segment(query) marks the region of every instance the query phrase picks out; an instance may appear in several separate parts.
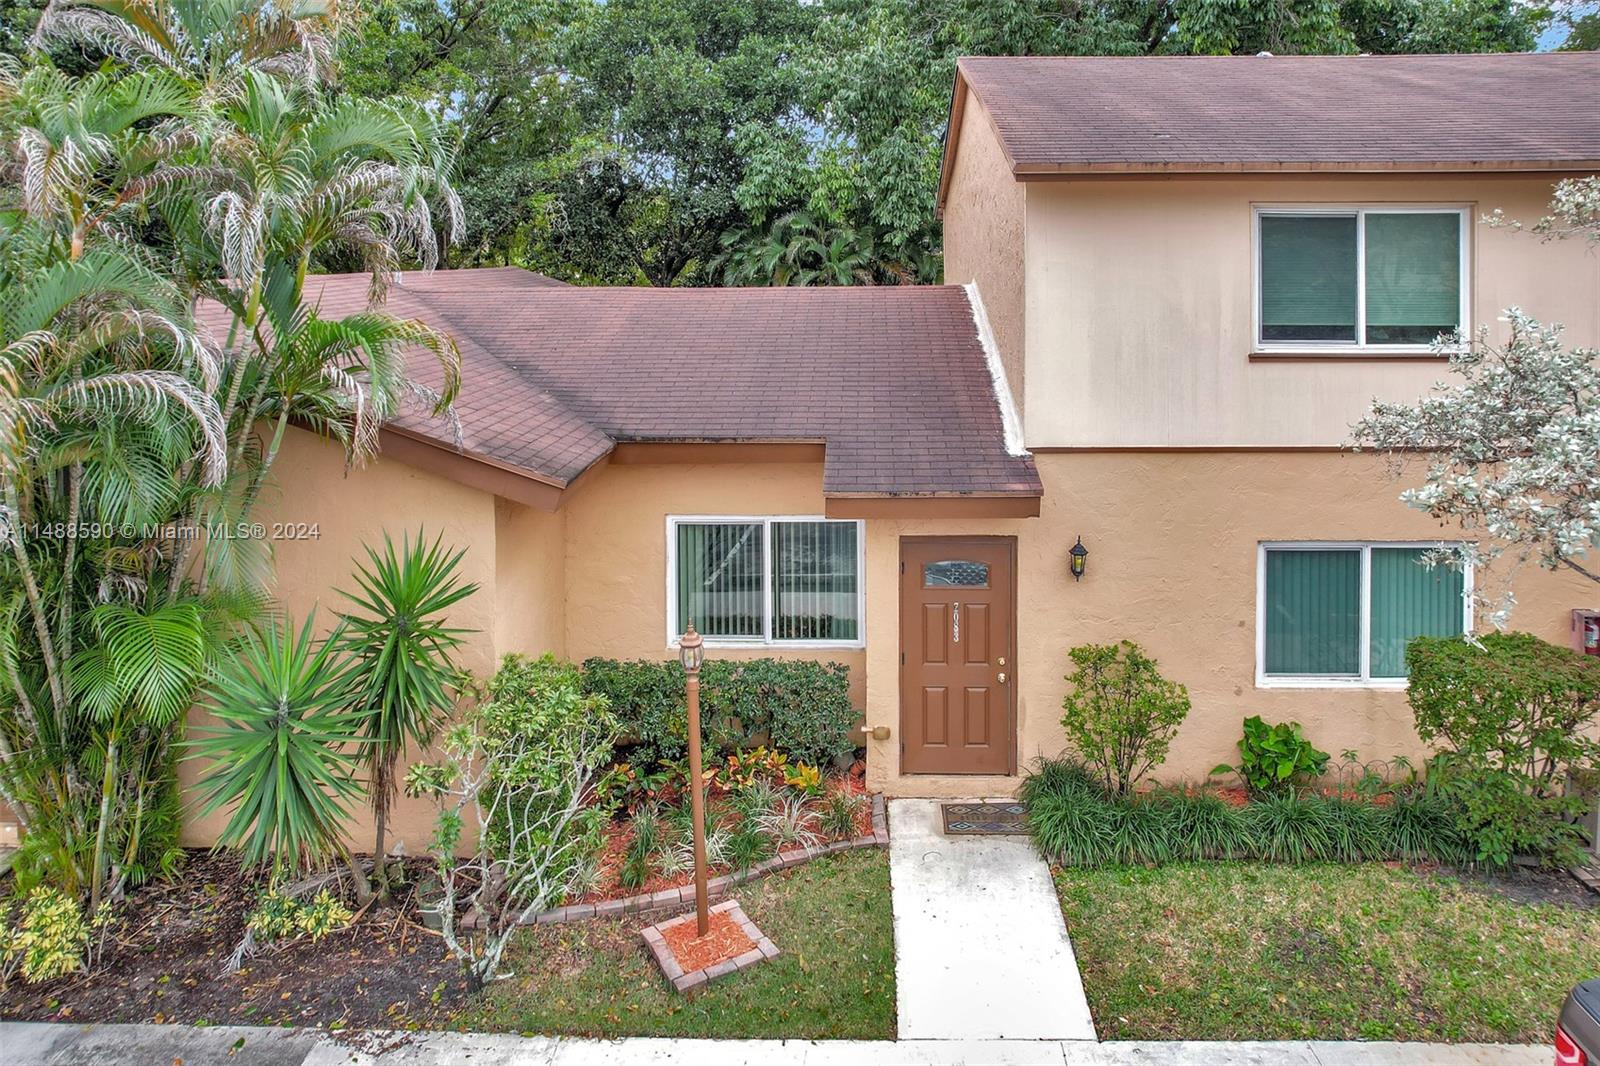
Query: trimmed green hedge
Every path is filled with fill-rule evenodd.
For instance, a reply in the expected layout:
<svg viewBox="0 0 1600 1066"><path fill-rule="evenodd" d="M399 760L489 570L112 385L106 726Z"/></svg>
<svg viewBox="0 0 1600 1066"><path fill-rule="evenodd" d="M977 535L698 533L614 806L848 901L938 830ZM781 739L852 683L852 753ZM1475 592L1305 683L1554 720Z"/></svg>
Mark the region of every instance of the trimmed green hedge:
<svg viewBox="0 0 1600 1066"><path fill-rule="evenodd" d="M1069 760L1046 760L1022 783L1036 847L1050 860L1067 866L1154 865L1177 861L1224 859L1288 862L1422 859L1458 864L1471 858L1473 852L1455 823L1452 807L1443 797L1425 789L1397 793L1384 805L1289 791L1260 798L1243 807L1232 806L1215 795L1159 789L1133 797L1109 796L1089 772Z"/></svg>
<svg viewBox="0 0 1600 1066"><path fill-rule="evenodd" d="M855 750L857 742L851 731L859 716L850 700L848 667L838 663L761 658L745 660L706 660L701 673L701 728L708 758L765 743L805 762L824 765ZM685 676L678 661L590 659L583 663L584 692L606 696L624 731L623 743L632 746L632 761L641 765L683 757L686 751Z"/></svg>
<svg viewBox="0 0 1600 1066"><path fill-rule="evenodd" d="M1600 661L1523 633L1494 633L1471 643L1463 638L1416 638L1407 647L1408 697L1420 738L1443 748L1429 772L1456 804L1458 825L1473 842L1477 858L1503 865L1519 854L1536 855L1550 865L1562 866L1580 861L1585 837L1576 824L1592 802L1582 789L1594 789L1600 776L1600 743L1593 731L1600 714Z"/></svg>

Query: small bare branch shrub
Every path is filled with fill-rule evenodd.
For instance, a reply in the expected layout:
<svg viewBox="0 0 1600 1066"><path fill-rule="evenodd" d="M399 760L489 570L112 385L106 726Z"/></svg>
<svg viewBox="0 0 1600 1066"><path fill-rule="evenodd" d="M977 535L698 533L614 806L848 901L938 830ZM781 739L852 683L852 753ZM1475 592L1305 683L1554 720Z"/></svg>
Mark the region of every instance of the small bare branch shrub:
<svg viewBox="0 0 1600 1066"><path fill-rule="evenodd" d="M488 698L444 737L444 762L412 765L406 776L407 793L434 797L440 812L430 849L436 858L443 891L438 904L444 942L464 968L471 991L501 976L502 955L517 927L539 911L557 904L585 880L610 812L593 787L610 758L618 729L604 697L583 694L577 668L547 655L537 660L508 655L488 686ZM469 827L474 833L469 854L457 856Z"/></svg>

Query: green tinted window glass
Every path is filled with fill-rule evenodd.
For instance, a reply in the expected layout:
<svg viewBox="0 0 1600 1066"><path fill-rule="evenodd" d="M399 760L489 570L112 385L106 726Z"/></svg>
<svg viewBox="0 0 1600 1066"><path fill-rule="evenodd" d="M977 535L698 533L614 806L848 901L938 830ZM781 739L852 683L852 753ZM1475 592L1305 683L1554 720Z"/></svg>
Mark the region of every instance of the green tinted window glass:
<svg viewBox="0 0 1600 1066"><path fill-rule="evenodd" d="M805 522L773 522L773 605L772 636L774 640L856 640L859 629L857 586L857 528L854 522Z"/></svg>
<svg viewBox="0 0 1600 1066"><path fill-rule="evenodd" d="M1360 609L1361 553L1355 549L1331 549L1327 550L1268 550L1265 563L1264 667L1267 674L1292 675L1360 675Z"/></svg>
<svg viewBox="0 0 1600 1066"><path fill-rule="evenodd" d="M1460 215L1456 213L1397 213L1381 212L1365 215L1366 319L1367 342L1374 344L1426 344L1460 326Z"/></svg>
<svg viewBox="0 0 1600 1066"><path fill-rule="evenodd" d="M1304 216L1264 214L1260 216L1260 311L1263 341L1352 341L1356 340L1357 302L1357 218L1353 216Z"/></svg>
<svg viewBox="0 0 1600 1066"><path fill-rule="evenodd" d="M1406 677L1405 650L1410 640L1418 636L1453 636L1463 632L1464 610L1464 574L1442 565L1429 568L1420 563L1425 550L1413 548L1372 548L1371 555L1370 675L1375 678Z"/></svg>
<svg viewBox="0 0 1600 1066"><path fill-rule="evenodd" d="M699 632L708 637L763 639L763 526L759 523L680 523L676 531L677 602L674 632L682 633L691 619Z"/></svg>

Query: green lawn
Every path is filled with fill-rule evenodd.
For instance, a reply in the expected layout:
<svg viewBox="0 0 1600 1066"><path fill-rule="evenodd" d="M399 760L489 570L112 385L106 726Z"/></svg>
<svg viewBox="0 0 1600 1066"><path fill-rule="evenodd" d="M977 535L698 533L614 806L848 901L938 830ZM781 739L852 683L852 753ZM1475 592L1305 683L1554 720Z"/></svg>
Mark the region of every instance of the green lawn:
<svg viewBox="0 0 1600 1066"><path fill-rule="evenodd" d="M455 1020L463 1028L531 1033L606 1036L656 1035L732 1038L893 1038L896 1032L894 958L887 854L878 848L835 854L739 887L734 894L752 920L780 947L781 956L724 978L691 998L674 992L645 953L638 931L649 921L637 916L529 928L508 953L507 966L519 976L494 984L482 1004Z"/></svg>
<svg viewBox="0 0 1600 1066"><path fill-rule="evenodd" d="M1546 1042L1569 985L1600 974L1600 909L1571 903L1519 903L1440 872L1420 872L1384 864L1336 865L1195 864L1148 869L1061 870L1055 879L1099 1034L1103 1039L1356 1039Z"/></svg>

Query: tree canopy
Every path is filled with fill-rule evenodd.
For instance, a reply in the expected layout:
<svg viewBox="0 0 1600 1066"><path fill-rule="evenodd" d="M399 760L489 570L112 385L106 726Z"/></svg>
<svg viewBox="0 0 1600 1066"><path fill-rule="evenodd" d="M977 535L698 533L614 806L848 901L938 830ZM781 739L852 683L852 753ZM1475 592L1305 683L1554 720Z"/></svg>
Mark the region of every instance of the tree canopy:
<svg viewBox="0 0 1600 1066"><path fill-rule="evenodd" d="M941 233L932 209L955 61L960 55L1476 52L1530 49L1551 22L1573 23L1572 11L1509 0L1121 0L1065 4L1055 0L371 0L340 40L341 91L374 98L409 97L456 128L464 145L458 168L468 238L450 253L454 265L515 263L578 283L671 285L888 283L939 280ZM0 47L16 50L40 0L0 0L8 31Z"/></svg>

